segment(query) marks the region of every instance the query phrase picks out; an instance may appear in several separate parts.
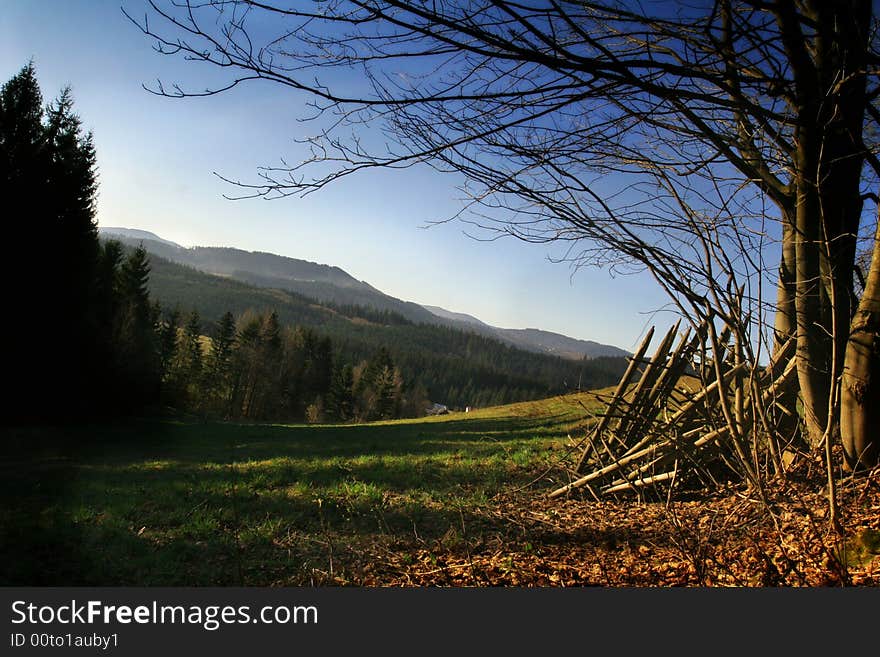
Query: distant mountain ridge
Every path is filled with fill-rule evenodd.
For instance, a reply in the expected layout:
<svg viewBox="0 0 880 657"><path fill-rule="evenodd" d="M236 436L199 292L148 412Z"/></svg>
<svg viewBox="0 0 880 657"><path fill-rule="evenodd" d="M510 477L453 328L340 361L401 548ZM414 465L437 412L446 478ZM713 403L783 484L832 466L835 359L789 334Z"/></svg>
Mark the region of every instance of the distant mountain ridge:
<svg viewBox="0 0 880 657"><path fill-rule="evenodd" d="M422 307L438 317L444 319L464 324L473 325L488 328L495 328L486 324L480 320L470 315L449 311L443 308L435 306L422 304Z"/></svg>
<svg viewBox="0 0 880 657"><path fill-rule="evenodd" d="M499 328L495 330L501 339L521 348L553 354L566 358L573 358L624 357L632 354L614 346L602 344L594 341L576 339L560 334L533 328L521 329L509 329Z"/></svg>
<svg viewBox="0 0 880 657"><path fill-rule="evenodd" d="M338 306L361 306L397 313L413 323L435 324L474 332L532 352L550 354L569 359L628 356L629 352L615 347L537 329L509 329L492 326L470 315L450 311L436 306L422 305L398 299L384 293L365 282L357 280L339 267L302 260L265 252L252 252L230 247L210 247L196 246L187 248L145 230L116 227L98 227L101 234L131 245L142 244L148 252L179 264L186 265L203 272L234 279L259 287L282 289Z"/></svg>
<svg viewBox="0 0 880 657"><path fill-rule="evenodd" d="M339 287L378 292L366 283L358 281L338 267L285 257L265 252L252 252L229 247L210 247L198 246L187 248L147 231L109 227L99 229L100 233L114 236L128 242L155 242L147 250L155 249L157 255L192 266L205 272L223 275L232 275L245 272L266 278L302 282L327 282Z"/></svg>
<svg viewBox="0 0 880 657"><path fill-rule="evenodd" d="M119 228L98 228L103 236L111 236L130 245L142 244L148 252L176 263L189 266L203 272L228 277L260 287L283 289L326 302L342 305L360 305L397 313L416 323L438 323L434 315L417 304L400 300L385 294L365 282L359 281L338 267L262 252L252 252L229 247L196 247L186 248L150 233L146 237L136 236Z"/></svg>
<svg viewBox="0 0 880 657"><path fill-rule="evenodd" d="M119 227L99 227L99 232L112 235L129 240L148 240L158 242L175 248L183 249L184 247L171 241L164 239L149 231L138 229L134 229Z"/></svg>
<svg viewBox="0 0 880 657"><path fill-rule="evenodd" d="M631 354L621 349L593 341L588 341L572 338L556 333L533 328L521 329L508 329L489 325L470 315L453 312L437 306L424 305L421 306L441 319L455 323L462 328L468 328L484 335L494 337L519 348L541 353L547 353L571 359L607 357L624 357Z"/></svg>

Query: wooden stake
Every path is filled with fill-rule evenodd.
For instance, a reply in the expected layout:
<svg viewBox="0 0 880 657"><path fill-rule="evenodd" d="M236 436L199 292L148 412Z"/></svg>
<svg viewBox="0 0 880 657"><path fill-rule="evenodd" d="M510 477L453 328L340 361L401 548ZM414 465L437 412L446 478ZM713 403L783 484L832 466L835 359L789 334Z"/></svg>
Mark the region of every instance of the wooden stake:
<svg viewBox="0 0 880 657"><path fill-rule="evenodd" d="M605 413L592 433L594 437L602 433L607 427L630 382L638 368L641 360L648 348L654 333L654 327L652 326L645 337L634 355L631 357L629 365L620 382ZM575 473L580 473L589 452L589 443L585 448L575 468Z"/></svg>

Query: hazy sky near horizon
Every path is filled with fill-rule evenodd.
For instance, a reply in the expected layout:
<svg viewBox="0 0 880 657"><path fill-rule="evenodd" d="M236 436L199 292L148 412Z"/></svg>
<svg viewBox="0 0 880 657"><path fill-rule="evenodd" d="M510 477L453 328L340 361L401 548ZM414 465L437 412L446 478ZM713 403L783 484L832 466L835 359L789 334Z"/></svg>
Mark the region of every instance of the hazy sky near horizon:
<svg viewBox="0 0 880 657"><path fill-rule="evenodd" d="M631 349L652 322L662 330L673 321L671 315L652 316L667 302L647 275L613 276L606 270L571 267L551 260L564 255L560 249L505 239L483 242L468 235L469 226L455 220L426 228L429 223L453 216L462 207L456 178L425 168L371 172L349 178L305 198L226 200L240 191L219 179L215 172L236 180L255 181L258 166L279 164L282 157L292 162L304 154L293 140L309 133L298 119L307 111L303 100L271 84L250 84L219 96L178 100L155 96L144 90L142 84L180 81L200 89L216 78L217 70L154 52L152 43L121 12L122 5L134 16L143 15L146 4L138 0L11 0L0 17L0 81L5 82L33 59L45 102L52 100L66 84L71 86L77 112L94 135L99 167L98 225L145 229L184 245L228 246L269 252L337 266L394 297L473 315L488 323L509 328L534 327Z"/></svg>

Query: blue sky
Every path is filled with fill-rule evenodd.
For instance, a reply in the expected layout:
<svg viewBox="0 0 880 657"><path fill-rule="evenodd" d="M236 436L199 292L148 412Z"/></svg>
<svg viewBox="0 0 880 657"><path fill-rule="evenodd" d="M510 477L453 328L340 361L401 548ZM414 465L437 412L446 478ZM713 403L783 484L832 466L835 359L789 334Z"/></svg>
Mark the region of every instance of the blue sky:
<svg viewBox="0 0 880 657"><path fill-rule="evenodd" d="M5 2L0 25L0 79L5 82L32 58L47 102L65 85L71 85L77 111L96 139L100 180L98 224L146 229L184 245L221 245L268 252L335 265L393 296L471 314L490 324L512 328L534 327L632 349L652 321L662 330L673 321L670 316L652 316L666 301L647 276L611 276L606 270L572 268L549 260L563 252L510 239L485 242L466 236L468 226L454 221L425 228L428 223L452 216L461 207L455 178L426 169L372 172L350 178L306 198L225 200L238 191L217 178L214 171L232 179L255 180L257 168L304 154L292 140L309 132L298 119L305 111L303 100L271 85L250 85L216 97L180 100L157 97L142 89L142 83L182 81L200 89L217 79L217 71L156 53L148 39L121 14L120 5L136 16L145 12L143 3L136 0L13 0Z"/></svg>

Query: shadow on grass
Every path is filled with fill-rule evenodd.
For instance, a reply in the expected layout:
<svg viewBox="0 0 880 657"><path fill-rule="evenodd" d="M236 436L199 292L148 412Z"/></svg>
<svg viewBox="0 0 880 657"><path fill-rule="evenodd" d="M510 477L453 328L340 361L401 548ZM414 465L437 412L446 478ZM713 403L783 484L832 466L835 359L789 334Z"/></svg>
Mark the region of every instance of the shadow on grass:
<svg viewBox="0 0 880 657"><path fill-rule="evenodd" d="M286 578L291 570L304 569L335 540L350 544L414 533L426 540L437 540L462 523L479 523L472 510L504 487L521 484L534 475L534 461L544 440L562 439L571 416L522 417L340 426L287 426L151 422L60 428L26 428L4 432L0 468L0 534L0 585L206 585L261 584Z"/></svg>

